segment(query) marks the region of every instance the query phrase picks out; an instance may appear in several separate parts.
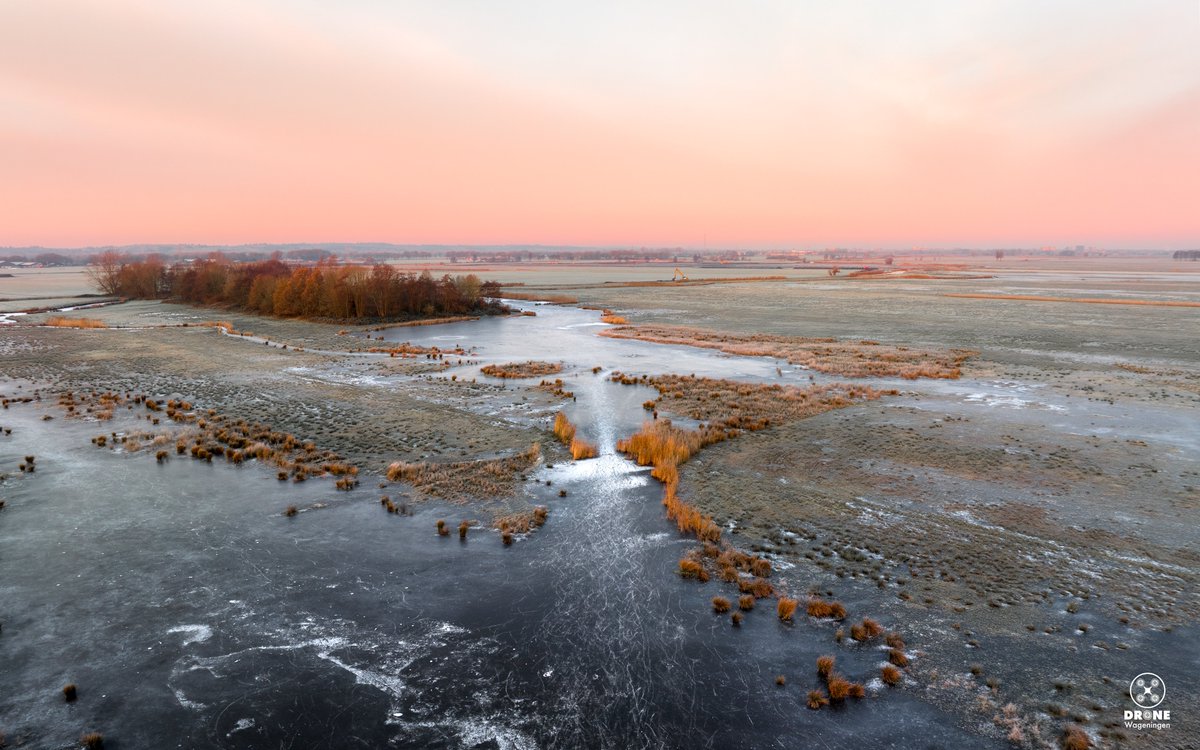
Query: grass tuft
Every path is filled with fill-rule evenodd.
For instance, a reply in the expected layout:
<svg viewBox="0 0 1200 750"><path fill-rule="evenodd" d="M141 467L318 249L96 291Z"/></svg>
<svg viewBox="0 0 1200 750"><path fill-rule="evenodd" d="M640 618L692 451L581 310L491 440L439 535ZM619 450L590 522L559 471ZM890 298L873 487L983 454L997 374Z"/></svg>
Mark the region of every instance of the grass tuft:
<svg viewBox="0 0 1200 750"><path fill-rule="evenodd" d="M786 597L782 597L778 600L777 607L777 616L782 621L791 621L795 612L798 607L798 600Z"/></svg>
<svg viewBox="0 0 1200 750"><path fill-rule="evenodd" d="M718 614L723 614L730 611L731 607L731 603L728 598L721 596L714 596L711 600L713 611Z"/></svg>
<svg viewBox="0 0 1200 750"><path fill-rule="evenodd" d="M62 693L66 702L74 702L77 698L77 687L74 683L70 683L62 688Z"/></svg>

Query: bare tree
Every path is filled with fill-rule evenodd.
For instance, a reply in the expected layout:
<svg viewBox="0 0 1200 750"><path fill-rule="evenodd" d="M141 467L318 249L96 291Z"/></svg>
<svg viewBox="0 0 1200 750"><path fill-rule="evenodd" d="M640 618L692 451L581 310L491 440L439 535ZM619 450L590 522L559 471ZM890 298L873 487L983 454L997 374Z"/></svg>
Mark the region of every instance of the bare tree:
<svg viewBox="0 0 1200 750"><path fill-rule="evenodd" d="M92 257L87 272L89 277L102 293L108 295L117 295L120 290L120 275L121 269L124 264L124 257L118 252L109 250Z"/></svg>

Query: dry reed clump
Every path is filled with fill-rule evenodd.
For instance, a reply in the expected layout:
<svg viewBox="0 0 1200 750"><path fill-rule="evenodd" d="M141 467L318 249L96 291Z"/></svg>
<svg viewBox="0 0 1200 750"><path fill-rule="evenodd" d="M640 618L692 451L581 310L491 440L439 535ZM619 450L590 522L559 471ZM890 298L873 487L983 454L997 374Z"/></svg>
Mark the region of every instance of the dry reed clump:
<svg viewBox="0 0 1200 750"><path fill-rule="evenodd" d="M573 458L579 460L594 458L598 455L598 450L595 445L578 437L576 426L560 411L555 418L553 429L554 433L559 440L568 446Z"/></svg>
<svg viewBox="0 0 1200 750"><path fill-rule="evenodd" d="M574 460L582 460L598 457L598 448L593 444L578 438L574 438L568 446Z"/></svg>
<svg viewBox="0 0 1200 750"><path fill-rule="evenodd" d="M480 369L483 374L493 377L511 379L542 377L562 372L563 366L559 363L535 361L525 361L527 362L486 365Z"/></svg>
<svg viewBox="0 0 1200 750"><path fill-rule="evenodd" d="M832 702L840 702L851 696L852 690L852 683L840 675L832 672L827 679L827 691Z"/></svg>
<svg viewBox="0 0 1200 750"><path fill-rule="evenodd" d="M845 619L846 613L845 607L839 602L828 602L820 598L814 596L809 599L806 606L806 612L810 617L819 618L831 618L837 620Z"/></svg>
<svg viewBox="0 0 1200 750"><path fill-rule="evenodd" d="M740 612L734 612L731 617L731 624L735 627L739 627L741 624L744 618L743 614Z"/></svg>
<svg viewBox="0 0 1200 750"><path fill-rule="evenodd" d="M74 702L77 698L77 686L73 683L69 683L62 688L62 693L66 702Z"/></svg>
<svg viewBox="0 0 1200 750"><path fill-rule="evenodd" d="M574 399L574 392L565 389L562 379L558 378L553 381L545 380L540 381L536 388L547 392L557 397L565 399Z"/></svg>
<svg viewBox="0 0 1200 750"><path fill-rule="evenodd" d="M820 372L847 377L862 377L943 378L954 379L960 377L962 364L978 352L961 349L938 350L882 345L870 342L764 334L745 334L727 333L682 326L649 324L620 326L601 331L599 335L668 344L683 345L714 349L734 355L775 357Z"/></svg>
<svg viewBox="0 0 1200 750"><path fill-rule="evenodd" d="M119 393L113 392L100 392L94 391L77 393L70 391L59 394L57 404L65 413L68 418L92 419L103 421L112 419L116 408L125 404L127 399Z"/></svg>
<svg viewBox="0 0 1200 750"><path fill-rule="evenodd" d="M725 439L725 432L718 430L704 429L697 431L687 431L673 427L668 420L645 423L639 432L617 442L617 449L632 458L640 465L653 465L651 475L664 483L664 503L668 518L675 521L680 532L693 534L702 541L715 542L720 539L720 530L711 517L700 513L698 509L679 498L677 492L679 476L677 467L703 446Z"/></svg>
<svg viewBox="0 0 1200 750"><path fill-rule="evenodd" d="M679 561L678 567L680 576L684 578L692 578L704 582L709 581L709 576L702 563L694 559L686 557Z"/></svg>
<svg viewBox="0 0 1200 750"><path fill-rule="evenodd" d="M852 639L858 642L864 642L880 636L884 633L884 628L876 621L870 618L864 618L861 623L857 624L851 626L850 633Z"/></svg>
<svg viewBox="0 0 1200 750"><path fill-rule="evenodd" d="M443 358L446 353L461 355L467 354L466 350L460 347L445 353L436 347L424 347L407 343L402 343L389 346L373 346L365 349L366 353L387 354L392 358L410 358L423 357L436 360Z"/></svg>
<svg viewBox="0 0 1200 750"><path fill-rule="evenodd" d="M904 651L900 648L891 648L888 655L888 659L891 664L900 667L908 666L909 660Z"/></svg>
<svg viewBox="0 0 1200 750"><path fill-rule="evenodd" d="M448 536L449 530L444 519L438 519L436 523L437 532L439 536Z"/></svg>
<svg viewBox="0 0 1200 750"><path fill-rule="evenodd" d="M902 674L900 670L889 664L881 668L881 679L887 686L894 686L898 684L902 681Z"/></svg>
<svg viewBox="0 0 1200 750"><path fill-rule="evenodd" d="M297 506L293 505L289 505L285 510L283 514L287 517L294 517L298 514L298 510Z"/></svg>
<svg viewBox="0 0 1200 750"><path fill-rule="evenodd" d="M791 621L799 603L798 600L787 597L780 597L777 603L777 615L780 620L786 622Z"/></svg>
<svg viewBox="0 0 1200 750"><path fill-rule="evenodd" d="M599 320L604 323L615 325L621 325L628 324L628 321L625 317L615 314L612 310L604 309Z"/></svg>
<svg viewBox="0 0 1200 750"><path fill-rule="evenodd" d="M888 633L885 638L885 643L889 648L900 649L905 649L905 642L899 633L893 631Z"/></svg>
<svg viewBox="0 0 1200 750"><path fill-rule="evenodd" d="M718 614L723 614L729 612L731 608L731 604L730 600L722 596L714 596L711 600L713 611Z"/></svg>
<svg viewBox="0 0 1200 750"><path fill-rule="evenodd" d="M73 318L62 316L52 316L45 321L43 325L50 327L87 329L99 329L108 328L108 325L103 321L97 319L85 318Z"/></svg>
<svg viewBox="0 0 1200 750"><path fill-rule="evenodd" d="M468 520L464 520L460 522L458 529L459 537L462 541L466 539L471 524Z"/></svg>
<svg viewBox="0 0 1200 750"><path fill-rule="evenodd" d="M395 462L388 467L386 474L388 480L394 482L406 481L423 495L437 497L454 502L462 503L475 499L492 499L513 495L519 484L519 477L537 462L541 454L539 445L535 442L529 449L513 456L486 460L443 463L421 462L417 463Z"/></svg>
<svg viewBox="0 0 1200 750"><path fill-rule="evenodd" d="M755 596L748 594L739 595L738 603L739 609L743 611L749 611L754 609L756 601Z"/></svg>
<svg viewBox="0 0 1200 750"><path fill-rule="evenodd" d="M499 530L504 534L527 534L532 532L544 525L548 518L549 509L544 506L535 506L531 510L499 517L493 521L493 527Z"/></svg>
<svg viewBox="0 0 1200 750"><path fill-rule="evenodd" d="M829 704L829 700L825 692L819 689L809 691L807 695L807 707L813 710L818 710Z"/></svg>
<svg viewBox="0 0 1200 750"><path fill-rule="evenodd" d="M823 655L817 659L816 664L818 674L821 678L826 679L830 676L835 665L835 657L831 655Z"/></svg>
<svg viewBox="0 0 1200 750"><path fill-rule="evenodd" d="M1081 727L1072 725L1065 728L1061 742L1063 750L1087 750L1092 747L1091 739Z"/></svg>
<svg viewBox="0 0 1200 750"><path fill-rule="evenodd" d="M772 586L768 581L761 578L748 579L738 579L739 592L752 594L756 599L761 599L769 597L775 592Z"/></svg>
<svg viewBox="0 0 1200 750"><path fill-rule="evenodd" d="M210 409L202 420L190 402L169 400L165 402L166 412L175 422L195 422L194 426L176 434L141 432L118 437L114 432L112 442L119 443L129 452L135 452L147 446L156 448L174 443L177 455L189 454L195 459L210 462L216 457L224 457L229 463L238 464L251 459L276 466L278 478L283 482L290 474L297 483L312 477L327 475L344 477L337 485L338 489L351 489L356 483L357 468L342 461L338 455L330 451L319 451L311 441L302 441L293 435L273 430L270 426L224 416ZM129 399L134 403L143 405L152 412L161 411L165 405L157 400L139 394ZM155 453L157 460L166 461L166 450ZM98 445L104 444L96 439Z"/></svg>
<svg viewBox="0 0 1200 750"><path fill-rule="evenodd" d="M93 732L85 734L80 737L80 744L87 750L103 750L104 743L103 737L100 733Z"/></svg>
<svg viewBox="0 0 1200 750"><path fill-rule="evenodd" d="M785 675L780 674L776 676L775 680L775 684L780 687L785 686L787 681Z"/></svg>

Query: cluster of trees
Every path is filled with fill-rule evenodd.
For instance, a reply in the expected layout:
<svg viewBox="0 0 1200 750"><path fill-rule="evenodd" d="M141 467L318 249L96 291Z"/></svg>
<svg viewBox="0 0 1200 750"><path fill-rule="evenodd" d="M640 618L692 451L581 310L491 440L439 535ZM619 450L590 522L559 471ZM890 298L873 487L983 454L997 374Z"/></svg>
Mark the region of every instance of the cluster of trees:
<svg viewBox="0 0 1200 750"><path fill-rule="evenodd" d="M158 255L136 261L108 252L95 258L90 272L98 288L105 294L140 299L171 298L195 304L227 305L269 315L365 321L501 312L498 282L484 281L473 275L435 278L427 271L420 274L404 273L389 265L338 265L332 257L312 266L289 266L277 256L260 262L234 263L219 255L185 264L168 266Z"/></svg>
<svg viewBox="0 0 1200 750"><path fill-rule="evenodd" d="M1179 250L1174 252L1172 256L1174 260L1184 260L1195 261L1200 260L1200 250Z"/></svg>

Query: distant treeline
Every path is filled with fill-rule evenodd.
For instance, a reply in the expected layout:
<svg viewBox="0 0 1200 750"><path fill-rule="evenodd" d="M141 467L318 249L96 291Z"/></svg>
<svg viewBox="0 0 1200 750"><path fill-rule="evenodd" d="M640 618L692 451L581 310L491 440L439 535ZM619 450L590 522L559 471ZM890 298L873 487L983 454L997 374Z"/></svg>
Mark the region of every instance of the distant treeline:
<svg viewBox="0 0 1200 750"><path fill-rule="evenodd" d="M94 260L90 272L101 293L137 299L176 299L193 304L226 305L268 315L362 321L389 320L468 314L494 314L505 310L494 298L499 297L499 283L481 280L473 275L435 278L426 271L420 274L403 273L388 265L338 265L329 259L313 266L291 267L279 258L250 263L236 263L219 256L184 264L167 265L159 256L133 261L114 253L103 253Z"/></svg>
<svg viewBox="0 0 1200 750"><path fill-rule="evenodd" d="M1200 250L1181 250L1173 252L1173 260L1184 260L1195 261L1200 260Z"/></svg>
<svg viewBox="0 0 1200 750"><path fill-rule="evenodd" d="M450 262L520 263L526 261L603 261L634 262L700 262L705 259L722 260L738 260L750 258L758 253L751 251L706 251L702 253L678 248L606 249L580 250L545 249L533 250L525 249L503 250L469 249L446 251L445 255Z"/></svg>

